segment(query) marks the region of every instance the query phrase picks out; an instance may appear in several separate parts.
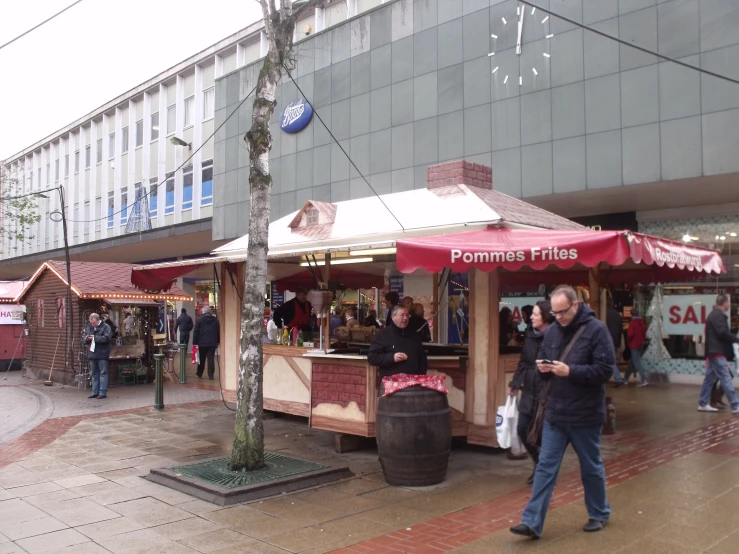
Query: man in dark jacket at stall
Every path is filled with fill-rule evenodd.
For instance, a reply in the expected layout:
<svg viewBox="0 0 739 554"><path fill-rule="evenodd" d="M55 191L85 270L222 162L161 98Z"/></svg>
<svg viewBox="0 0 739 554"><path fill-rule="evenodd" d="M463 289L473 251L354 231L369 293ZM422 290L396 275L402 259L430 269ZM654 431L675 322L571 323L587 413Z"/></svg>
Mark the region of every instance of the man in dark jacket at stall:
<svg viewBox="0 0 739 554"><path fill-rule="evenodd" d="M274 310L273 319L278 328L286 327L289 329L297 326L303 333L303 340L312 340L312 328L311 319L312 305L307 299L307 290L301 287L297 287L295 297Z"/></svg>
<svg viewBox="0 0 739 554"><path fill-rule="evenodd" d="M181 313L176 322L175 329L175 333L179 333L179 344L183 344L188 345L190 333L193 328L193 320L187 313L186 309L182 307Z"/></svg>
<svg viewBox="0 0 739 554"><path fill-rule="evenodd" d="M734 359L733 348L733 343L739 343L739 338L731 333L727 315L730 309L730 296L723 294L718 294L716 301L716 305L707 318L705 328L706 345L705 350L707 361L706 373L700 393L698 411L713 412L719 411L709 404L711 397L711 392L717 380L720 382L731 405L732 414L739 414L739 402L732 381L727 361Z"/></svg>
<svg viewBox="0 0 739 554"><path fill-rule="evenodd" d="M406 309L402 306L396 304L391 311L391 324L375 334L369 349L368 360L371 365L379 367L379 382L384 377L402 373L409 374L426 374L428 368L427 357L418 334L408 328L409 317Z"/></svg>
<svg viewBox="0 0 739 554"><path fill-rule="evenodd" d="M92 313L89 317L89 325L86 326L84 333L84 339L87 346L87 353L90 365L90 369L92 380L92 394L87 398L96 398L103 399L107 397L108 375L108 367L112 336L112 331L108 324L101 321L100 316L96 313Z"/></svg>
<svg viewBox="0 0 739 554"><path fill-rule="evenodd" d="M198 346L199 362L196 373L197 377L202 379L206 360L208 361L208 378L213 381L215 372L214 361L215 351L219 344L220 340L220 327L217 318L212 314L210 306L205 306L202 310L202 315L198 318L194 328L193 340L193 344Z"/></svg>
<svg viewBox="0 0 739 554"><path fill-rule="evenodd" d="M612 303L608 305L606 312L606 323L610 335L613 342L614 350L617 353L622 343L623 335L623 327L621 314L616 309ZM619 387L627 383L623 379L616 363L614 362L612 373L614 381L614 387Z"/></svg>
<svg viewBox="0 0 739 554"><path fill-rule="evenodd" d="M392 323L392 311L395 306L399 305L399 294L395 291L390 291L384 295L384 301L385 305L388 310L386 321L386 327L390 327Z"/></svg>
<svg viewBox="0 0 739 554"><path fill-rule="evenodd" d="M590 518L582 530L589 532L600 531L608 522L611 512L606 496L605 472L600 450L600 439L605 416L605 383L609 380L615 360L613 344L606 326L596 318L592 309L578 302L576 291L570 286L559 286L551 294L552 313L558 321L547 329L539 353L538 368L550 382L543 425L541 451L535 474L531 498L522 515L520 524L509 529L515 534L537 539L541 536L546 515L566 447L571 443L579 459L586 507ZM567 346L579 330L583 329L565 360L559 360Z"/></svg>

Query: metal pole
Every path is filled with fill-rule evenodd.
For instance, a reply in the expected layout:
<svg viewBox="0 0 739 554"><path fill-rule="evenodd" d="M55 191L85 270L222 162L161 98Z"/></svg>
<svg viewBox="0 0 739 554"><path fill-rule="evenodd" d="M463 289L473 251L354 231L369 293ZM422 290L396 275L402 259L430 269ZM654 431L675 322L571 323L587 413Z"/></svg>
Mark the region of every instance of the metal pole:
<svg viewBox="0 0 739 554"><path fill-rule="evenodd" d="M180 384L187 384L186 371L186 356L187 344L179 343L180 368Z"/></svg>
<svg viewBox="0 0 739 554"><path fill-rule="evenodd" d="M66 307L65 308L67 323L67 332L65 338L65 372L74 358L74 354L72 348L73 341L70 342L70 333L73 333L73 319L71 265L70 255L68 241L68 236L63 185L60 185L57 190L59 194L62 219L67 281Z"/></svg>
<svg viewBox="0 0 739 554"><path fill-rule="evenodd" d="M163 362L165 355L161 353L154 354L155 362L155 390L154 409L164 409L163 394Z"/></svg>

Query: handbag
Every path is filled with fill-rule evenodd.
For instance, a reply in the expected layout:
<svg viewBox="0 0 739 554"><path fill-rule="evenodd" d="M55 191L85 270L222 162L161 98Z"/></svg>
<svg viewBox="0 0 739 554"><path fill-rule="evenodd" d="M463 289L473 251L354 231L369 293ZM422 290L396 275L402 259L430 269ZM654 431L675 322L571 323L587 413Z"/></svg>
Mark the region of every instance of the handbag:
<svg viewBox="0 0 739 554"><path fill-rule="evenodd" d="M531 445L540 446L546 405L551 386L551 378L545 387L537 406L536 411L528 430L526 442ZM585 330L585 326L581 326L566 346L558 361L564 362L577 341Z"/></svg>

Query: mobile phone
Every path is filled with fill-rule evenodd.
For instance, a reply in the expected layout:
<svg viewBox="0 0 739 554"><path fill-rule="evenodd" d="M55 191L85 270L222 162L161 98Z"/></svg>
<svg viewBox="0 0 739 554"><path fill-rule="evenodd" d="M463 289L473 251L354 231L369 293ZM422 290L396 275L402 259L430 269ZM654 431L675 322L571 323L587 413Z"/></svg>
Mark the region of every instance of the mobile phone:
<svg viewBox="0 0 739 554"><path fill-rule="evenodd" d="M540 360L540 361L542 364L553 365L555 362L551 360L545 359Z"/></svg>

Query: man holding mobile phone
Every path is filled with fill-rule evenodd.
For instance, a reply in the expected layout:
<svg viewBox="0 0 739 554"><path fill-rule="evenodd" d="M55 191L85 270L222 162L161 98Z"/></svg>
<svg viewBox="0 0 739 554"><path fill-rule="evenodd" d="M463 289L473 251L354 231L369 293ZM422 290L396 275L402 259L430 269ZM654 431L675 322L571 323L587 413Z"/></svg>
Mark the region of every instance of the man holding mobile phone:
<svg viewBox="0 0 739 554"><path fill-rule="evenodd" d="M605 473L600 451L600 441L605 415L605 384L610 379L615 359L613 344L607 327L595 317L593 310L578 301L576 290L569 286L559 286L552 292L551 303L556 322L548 328L539 351L538 368L544 378L550 381L544 416L540 454L534 477L531 498L522 515L521 523L510 529L512 533L537 539L541 536L546 515L566 447L571 443L579 458L586 506L589 518L583 529L587 532L599 531L607 525L611 514L611 509L606 497ZM560 359L569 347L565 360Z"/></svg>

